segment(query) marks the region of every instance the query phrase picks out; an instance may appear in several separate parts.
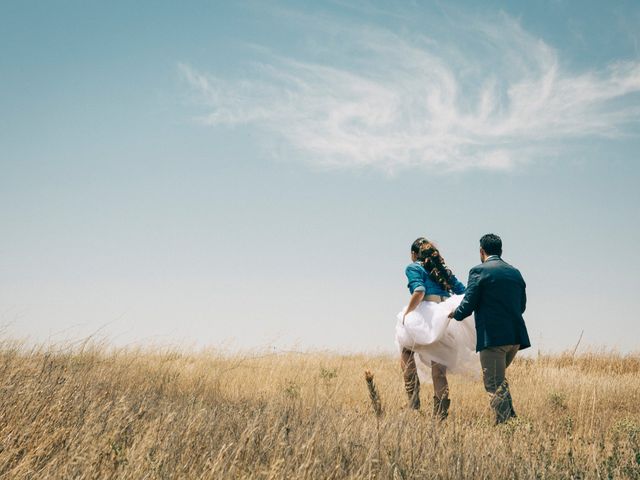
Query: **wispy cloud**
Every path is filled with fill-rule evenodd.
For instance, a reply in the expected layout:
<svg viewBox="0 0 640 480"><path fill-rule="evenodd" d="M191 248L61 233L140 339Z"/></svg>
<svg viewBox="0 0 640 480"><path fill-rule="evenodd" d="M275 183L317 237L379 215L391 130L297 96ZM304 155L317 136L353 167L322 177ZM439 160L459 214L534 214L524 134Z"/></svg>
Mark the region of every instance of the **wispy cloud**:
<svg viewBox="0 0 640 480"><path fill-rule="evenodd" d="M519 22L503 13L489 21L459 17L447 27L448 34L429 37L407 30L402 35L383 28L364 25L342 25L327 21L310 34L334 38L330 49L303 59L283 56L264 48L261 63L253 63L251 78L226 78L223 72L202 72L192 65L180 64L181 73L209 111L201 120L210 126L250 124L284 141L303 158L333 167L375 167L389 172L408 167L426 167L446 171L474 168L509 169L521 162L532 160L550 149L561 150L563 140L588 136L618 137L640 119L640 62L636 61L616 62L600 70L573 72L563 69L556 49L524 30Z"/></svg>

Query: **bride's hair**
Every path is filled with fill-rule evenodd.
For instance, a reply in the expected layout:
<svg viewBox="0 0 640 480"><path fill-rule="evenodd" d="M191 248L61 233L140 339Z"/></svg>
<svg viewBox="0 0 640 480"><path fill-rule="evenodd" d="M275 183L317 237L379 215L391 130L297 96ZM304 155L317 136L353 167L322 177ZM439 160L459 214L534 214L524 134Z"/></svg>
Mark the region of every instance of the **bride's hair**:
<svg viewBox="0 0 640 480"><path fill-rule="evenodd" d="M411 247L411 251L417 254L417 260L422 263L430 278L437 283L446 291L452 291L451 282L452 272L447 267L442 256L436 246L424 237L420 237L414 241Z"/></svg>

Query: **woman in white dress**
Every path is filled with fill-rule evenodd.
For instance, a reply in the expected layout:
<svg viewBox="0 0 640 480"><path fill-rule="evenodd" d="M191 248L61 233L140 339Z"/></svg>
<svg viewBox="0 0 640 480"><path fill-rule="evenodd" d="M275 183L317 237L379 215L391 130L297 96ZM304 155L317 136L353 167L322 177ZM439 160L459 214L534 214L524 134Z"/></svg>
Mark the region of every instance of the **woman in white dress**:
<svg viewBox="0 0 640 480"><path fill-rule="evenodd" d="M424 237L419 237L411 246L411 256L412 262L405 270L411 295L410 303L399 313L396 328L396 341L401 353L401 364L410 408L420 409L420 379L427 380L429 371L434 385L433 412L438 419L446 419L450 404L447 371L463 373L477 372L479 367L475 352L475 329L473 317L469 317L461 322L451 321L447 315L458 306L462 300L465 287L447 267L437 247Z"/></svg>

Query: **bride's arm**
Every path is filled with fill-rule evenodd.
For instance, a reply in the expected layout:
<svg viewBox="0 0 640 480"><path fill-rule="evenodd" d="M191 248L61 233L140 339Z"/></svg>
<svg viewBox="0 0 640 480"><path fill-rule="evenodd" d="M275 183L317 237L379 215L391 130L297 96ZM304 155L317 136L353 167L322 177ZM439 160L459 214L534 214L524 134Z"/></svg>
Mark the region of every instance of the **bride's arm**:
<svg viewBox="0 0 640 480"><path fill-rule="evenodd" d="M470 272L464 297L458 308L449 314L449 318L453 318L460 321L471 315L475 309L477 305L479 297L479 293L480 271L474 267Z"/></svg>
<svg viewBox="0 0 640 480"><path fill-rule="evenodd" d="M403 317L403 325L404 323L404 319L408 313L414 310L420 303L424 297L426 288L424 284L423 275L424 271L421 267L414 263L406 267L405 272L408 282L408 287L412 295L408 306Z"/></svg>
<svg viewBox="0 0 640 480"><path fill-rule="evenodd" d="M415 291L412 295L409 304L403 317L403 322L404 324L404 319L408 313L409 313L416 309L416 308L420 303L423 300L425 293L424 291Z"/></svg>
<svg viewBox="0 0 640 480"><path fill-rule="evenodd" d="M456 276L452 274L451 278L452 282L452 289L453 293L457 295L461 295L464 294L466 289L464 284L458 280Z"/></svg>

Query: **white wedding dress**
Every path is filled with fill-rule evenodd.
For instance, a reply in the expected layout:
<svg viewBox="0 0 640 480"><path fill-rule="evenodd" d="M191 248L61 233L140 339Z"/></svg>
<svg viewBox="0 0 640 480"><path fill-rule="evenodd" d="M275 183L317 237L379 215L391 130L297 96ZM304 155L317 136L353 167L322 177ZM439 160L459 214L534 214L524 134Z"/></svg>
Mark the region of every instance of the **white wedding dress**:
<svg viewBox="0 0 640 480"><path fill-rule="evenodd" d="M473 315L461 321L448 318L449 313L457 308L464 297L463 295L454 295L440 303L424 301L413 311L406 315L403 325L403 317L406 307L397 315L396 334L396 344L401 352L404 347L414 352L419 377L421 381L431 382L431 362L434 361L447 367L447 371L453 373L460 373L477 378L481 372L479 358L475 351L476 343L476 332Z"/></svg>

